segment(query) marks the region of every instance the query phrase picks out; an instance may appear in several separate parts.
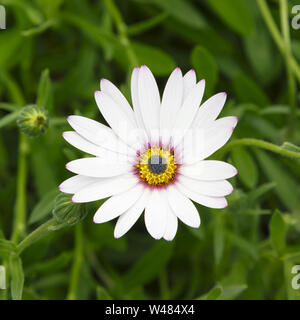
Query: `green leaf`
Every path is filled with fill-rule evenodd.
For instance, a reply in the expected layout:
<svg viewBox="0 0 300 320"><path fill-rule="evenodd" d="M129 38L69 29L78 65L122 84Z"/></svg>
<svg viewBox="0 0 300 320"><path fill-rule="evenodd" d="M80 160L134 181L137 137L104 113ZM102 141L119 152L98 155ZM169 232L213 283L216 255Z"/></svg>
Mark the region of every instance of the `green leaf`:
<svg viewBox="0 0 300 320"><path fill-rule="evenodd" d="M230 28L238 33L242 35L249 35L253 28L254 23L253 18L250 12L245 4L243 0L207 0L207 2L211 8L224 22Z"/></svg>
<svg viewBox="0 0 300 320"><path fill-rule="evenodd" d="M222 286L218 286L216 287L210 291L207 295L206 300L215 300L222 294L223 290Z"/></svg>
<svg viewBox="0 0 300 320"><path fill-rule="evenodd" d="M59 192L58 188L55 188L44 195L41 200L37 203L33 209L29 218L29 222L27 223L31 224L35 223L41 220L47 216L52 210L54 205L54 201Z"/></svg>
<svg viewBox="0 0 300 320"><path fill-rule="evenodd" d="M53 19L51 20L47 20L41 24L39 26L35 27L22 31L22 36L27 37L38 35L44 32L54 25L55 24L55 20Z"/></svg>
<svg viewBox="0 0 300 320"><path fill-rule="evenodd" d="M205 91L206 95L210 95L212 92L217 82L218 78L218 69L215 61L213 57L204 47L198 46L192 51L191 58L191 63L195 70L197 74L198 79L205 79L206 81L206 86Z"/></svg>
<svg viewBox="0 0 300 320"><path fill-rule="evenodd" d="M64 2L64 0L37 0L39 6L45 15L50 18L58 14L58 11L60 7Z"/></svg>
<svg viewBox="0 0 300 320"><path fill-rule="evenodd" d="M20 300L22 299L22 295L24 282L24 276L21 258L17 255L13 254L10 257L10 263L11 283L11 295L13 300Z"/></svg>
<svg viewBox="0 0 300 320"><path fill-rule="evenodd" d="M253 70L256 73L258 81L264 84L268 83L274 79L277 76L281 69L282 64L280 55L278 51L275 47L267 29L264 25L264 22L257 18L253 32L248 36L244 38L244 42L247 55L250 63Z"/></svg>
<svg viewBox="0 0 300 320"><path fill-rule="evenodd" d="M269 100L265 93L264 92L254 81L244 74L243 73L239 73L234 77L233 82L233 86L240 103L253 103L258 105L262 107L264 107L269 104Z"/></svg>
<svg viewBox="0 0 300 320"><path fill-rule="evenodd" d="M213 287L210 291L203 295L197 298L197 300L216 300L222 294L223 290L222 286L220 285L216 285L218 286Z"/></svg>
<svg viewBox="0 0 300 320"><path fill-rule="evenodd" d="M13 111L15 112L11 112L0 119L0 128L2 128L12 123L15 123L16 118L17 119L19 112L20 111Z"/></svg>
<svg viewBox="0 0 300 320"><path fill-rule="evenodd" d="M280 256L284 253L285 245L285 240L287 229L286 223L285 222L281 213L277 210L272 216L270 224L270 236L272 244L278 256Z"/></svg>
<svg viewBox="0 0 300 320"><path fill-rule="evenodd" d="M0 254L3 253L15 253L17 250L16 244L12 241L7 240L3 239L0 239Z"/></svg>
<svg viewBox="0 0 300 320"><path fill-rule="evenodd" d="M133 42L132 45L134 51L137 56L140 65L144 64L148 66L155 75L168 75L174 69L176 65L172 57L161 49L151 46L136 42ZM126 70L129 67L127 66Z"/></svg>
<svg viewBox="0 0 300 320"><path fill-rule="evenodd" d="M43 22L43 18L42 13L28 2L27 1L23 1L21 2L17 2L13 3L15 4L19 7L24 10L25 13L30 20L33 24L38 25L42 23Z"/></svg>
<svg viewBox="0 0 300 320"><path fill-rule="evenodd" d="M157 0L151 0L159 6L169 14L176 19L191 27L199 29L205 27L206 23L204 18L198 10L192 6L192 4L187 1L183 0L163 0L165 1Z"/></svg>
<svg viewBox="0 0 300 320"><path fill-rule="evenodd" d="M294 39L292 41L292 50L296 59L299 61L300 59L300 41L297 39L298 40Z"/></svg>
<svg viewBox="0 0 300 320"><path fill-rule="evenodd" d="M0 109L3 109L4 110L13 112L19 110L19 106L16 105L12 103L2 102L0 102Z"/></svg>
<svg viewBox="0 0 300 320"><path fill-rule="evenodd" d="M267 215L272 213L272 211L268 209L245 209L244 211L243 209L243 214L256 215Z"/></svg>
<svg viewBox="0 0 300 320"><path fill-rule="evenodd" d="M235 285L223 286L223 291L219 297L218 296L217 300L232 300L236 298L238 296L245 290L249 287L245 284L237 284L239 285Z"/></svg>
<svg viewBox="0 0 300 320"><path fill-rule="evenodd" d="M242 147L237 147L232 150L231 155L233 162L235 166L238 170L238 177L242 182L245 186L251 189L255 187L257 185L258 181L258 173L257 166L253 159L253 158L246 148Z"/></svg>
<svg viewBox="0 0 300 320"><path fill-rule="evenodd" d="M43 290L51 288L57 288L61 286L67 286L68 283L69 275L65 272L61 273L59 273L48 275L48 276L37 279L37 280L33 285L34 289L39 290Z"/></svg>
<svg viewBox="0 0 300 320"><path fill-rule="evenodd" d="M261 117L260 117L253 115L246 115L245 119L249 124L257 133L261 134L262 137L270 140L274 142L278 142L279 135L278 128L274 126L271 122Z"/></svg>
<svg viewBox="0 0 300 320"><path fill-rule="evenodd" d="M296 209L299 205L298 184L288 172L284 169L280 163L270 156L265 152L261 150L254 150L257 157L259 163L264 173L271 181L276 183L276 187L275 191L278 197L288 209L292 210Z"/></svg>
<svg viewBox="0 0 300 320"><path fill-rule="evenodd" d="M38 195L41 198L51 190L55 189L58 185L56 177L56 173L50 162L48 155L49 150L45 150L44 146L41 145L40 141L35 150L35 152L31 154L31 163L32 167L34 184Z"/></svg>
<svg viewBox="0 0 300 320"><path fill-rule="evenodd" d="M99 285L96 287L96 291L97 299L100 300L112 300L112 298L106 290L105 288L99 286Z"/></svg>
<svg viewBox="0 0 300 320"><path fill-rule="evenodd" d="M168 14L166 13L161 13L157 15L141 22L129 26L127 30L127 34L130 36L140 34L144 32L148 31L155 27L163 21L168 17Z"/></svg>
<svg viewBox="0 0 300 320"><path fill-rule="evenodd" d="M290 107L287 105L271 105L259 111L260 115L286 115L290 113Z"/></svg>
<svg viewBox="0 0 300 320"><path fill-rule="evenodd" d="M172 33L176 33L177 36L181 37L184 41L188 41L196 45L200 43L202 47L204 47L210 52L217 58L223 58L225 59L233 53L233 49L229 41L225 38L213 27L208 26L203 29L199 32L198 30L191 27L185 26L184 24L177 21L173 21L168 19L165 23L171 31ZM230 65L234 64L234 61L231 60L229 63ZM220 68L221 70L221 64L219 64Z"/></svg>
<svg viewBox="0 0 300 320"><path fill-rule="evenodd" d="M98 25L93 23L86 19L85 19L80 15L75 14L66 11L61 17L63 19L67 22L77 27L80 31L84 33L90 38L99 46L105 50L109 47L111 47L115 50L116 49L122 50L122 47L117 38L112 33L102 30Z"/></svg>
<svg viewBox="0 0 300 320"><path fill-rule="evenodd" d="M298 248L297 252L289 253L290 254L286 254L280 258L283 258L281 259L287 260L292 262L297 263L297 262L300 258L300 252Z"/></svg>
<svg viewBox="0 0 300 320"><path fill-rule="evenodd" d="M43 107L47 109L48 105L49 98L50 94L51 84L49 75L49 71L50 70L46 69L41 73L41 75L38 88L37 98L36 103L39 107Z"/></svg>
<svg viewBox="0 0 300 320"><path fill-rule="evenodd" d="M170 243L159 241L135 264L123 278L123 290L129 291L140 285L147 283L153 279L165 266L169 260L171 256L173 249L173 243Z"/></svg>
<svg viewBox="0 0 300 320"><path fill-rule="evenodd" d="M14 62L14 59L11 59L17 52L20 48L22 44L22 38L17 30L6 30L3 32L1 32L0 41L0 48L1 46L0 55L0 64L1 70L4 66L7 70Z"/></svg>
<svg viewBox="0 0 300 320"><path fill-rule="evenodd" d="M49 273L53 273L57 272L66 267L70 264L73 254L73 252L65 252L67 251L63 252L59 255L51 259L44 261L40 261L27 268L25 271L25 275L30 275L38 273L46 274Z"/></svg>
<svg viewBox="0 0 300 320"><path fill-rule="evenodd" d="M222 72L226 77L231 78L236 77L234 76L240 72L240 67L237 61L233 60L230 56L220 55L222 56L216 56L215 59L217 64L221 74Z"/></svg>
<svg viewBox="0 0 300 320"><path fill-rule="evenodd" d="M243 237L240 236L230 231L227 231L226 234L227 237L233 245L237 247L242 251L240 252L247 253L250 257L251 255L252 259L256 260L258 259L258 255L257 248L250 242Z"/></svg>
<svg viewBox="0 0 300 320"><path fill-rule="evenodd" d="M2 68L0 68L0 76L1 88L2 86L7 89L7 93L10 99L10 103L14 104L18 106L18 108L24 105L25 101L23 95L19 86L16 80L11 76L9 72ZM7 64L5 68L8 68Z"/></svg>
<svg viewBox="0 0 300 320"><path fill-rule="evenodd" d="M276 187L276 183L275 182L272 182L261 185L250 192L248 193L247 198L250 206L254 205L255 202L259 202L258 199L265 195L267 193L272 190Z"/></svg>

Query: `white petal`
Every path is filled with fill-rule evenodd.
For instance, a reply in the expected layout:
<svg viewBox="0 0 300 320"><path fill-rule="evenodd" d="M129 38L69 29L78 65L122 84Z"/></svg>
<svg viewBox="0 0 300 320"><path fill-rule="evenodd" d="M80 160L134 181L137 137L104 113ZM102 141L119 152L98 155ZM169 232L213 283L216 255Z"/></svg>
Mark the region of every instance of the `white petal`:
<svg viewBox="0 0 300 320"><path fill-rule="evenodd" d="M133 110L132 109L127 100L122 93L113 83L106 79L101 79L100 84L100 89L107 94L119 105L121 109L131 121L133 123L135 123L135 119Z"/></svg>
<svg viewBox="0 0 300 320"><path fill-rule="evenodd" d="M106 198L119 193L124 192L130 189L135 186L139 182L135 176L129 174L111 178L104 178L95 183L91 184L86 187L75 193L72 199L73 202L82 203L87 202L94 201Z"/></svg>
<svg viewBox="0 0 300 320"><path fill-rule="evenodd" d="M221 111L225 103L226 99L227 96L225 92L221 92L211 97L203 103L197 112L193 125L195 125L201 127L205 127L211 124L211 122L215 120L217 118Z"/></svg>
<svg viewBox="0 0 300 320"><path fill-rule="evenodd" d="M140 216L145 208L147 204L149 197L149 190L145 189L142 195L133 206L121 215L118 220L115 227L114 234L115 238L119 238L129 231L132 226L133 226Z"/></svg>
<svg viewBox="0 0 300 320"><path fill-rule="evenodd" d="M194 86L189 94L185 100L181 108L178 113L172 130L173 146L176 147L183 137L188 129L189 129L193 121L197 111L199 107L203 96L205 86L205 82L206 81L202 80Z"/></svg>
<svg viewBox="0 0 300 320"><path fill-rule="evenodd" d="M68 143L72 145L76 148L84 152L88 153L92 155L97 156L101 154L101 152L105 151L106 149L100 147L90 142L78 134L77 132L73 131L66 131L68 132L63 132L63 137Z"/></svg>
<svg viewBox="0 0 300 320"><path fill-rule="evenodd" d="M226 207L227 207L227 201L225 197L211 197L200 194L189 189L177 182L176 186L180 192L184 194L185 196L198 203L204 206L211 208L222 209Z"/></svg>
<svg viewBox="0 0 300 320"><path fill-rule="evenodd" d="M104 148L109 150L125 154L134 154L135 152L131 147L127 145L118 138L112 130L112 129L98 122L88 118L76 115L68 116L68 121L72 128L80 135L84 138L91 142Z"/></svg>
<svg viewBox="0 0 300 320"><path fill-rule="evenodd" d="M128 161L133 159L133 157L114 152L96 145L90 142L81 136L76 132L72 131L66 131L68 132L63 132L63 136L66 141L78 149L84 152L91 154L91 155L104 157L113 158L117 157L119 161Z"/></svg>
<svg viewBox="0 0 300 320"><path fill-rule="evenodd" d="M174 238L176 234L178 226L178 220L176 216L173 212L168 203L167 210L167 218L166 229L163 238L168 241L172 241Z"/></svg>
<svg viewBox="0 0 300 320"><path fill-rule="evenodd" d="M139 104L140 106L143 119L148 135L153 143L157 143L159 139L159 127L160 105L160 97L158 88L154 76L147 66L141 66L138 77Z"/></svg>
<svg viewBox="0 0 300 320"><path fill-rule="evenodd" d="M119 216L134 205L142 194L144 187L139 184L129 190L120 194L113 196L106 201L96 212L93 219L94 223L103 223L111 220Z"/></svg>
<svg viewBox="0 0 300 320"><path fill-rule="evenodd" d="M192 227L197 228L200 226L200 217L196 208L190 199L189 199L180 192L178 190L175 186L171 186L166 190L167 192L167 196L169 204L174 213L181 221L187 225Z"/></svg>
<svg viewBox="0 0 300 320"><path fill-rule="evenodd" d="M145 128L144 122L142 116L141 109L139 101L138 81L139 71L140 69L137 67L135 67L132 73L131 80L131 96L136 122L139 128L144 130Z"/></svg>
<svg viewBox="0 0 300 320"><path fill-rule="evenodd" d="M238 121L238 118L234 116L228 116L219 119L215 121L214 122L212 125L219 126L220 128L223 127L231 127L233 130L236 126Z"/></svg>
<svg viewBox="0 0 300 320"><path fill-rule="evenodd" d="M205 140L203 152L200 159L204 159L208 157L223 146L230 138L233 132L234 128L230 127L226 127L221 129L209 128L206 133L207 139Z"/></svg>
<svg viewBox="0 0 300 320"><path fill-rule="evenodd" d="M121 175L130 172L132 165L127 162L123 162L119 161L117 157L116 158L112 158L103 157L105 158L95 157L90 158L85 158L74 160L70 162L65 167L70 171L77 174L93 177L111 177Z"/></svg>
<svg viewBox="0 0 300 320"><path fill-rule="evenodd" d="M218 197L222 197L231 193L232 193L233 189L232 185L226 180L214 181L204 181L193 179L179 174L178 181L180 183L189 189L190 189L198 193L209 196Z"/></svg>
<svg viewBox="0 0 300 320"><path fill-rule="evenodd" d="M183 80L183 84L184 88L183 93L183 100L187 97L191 90L196 84L196 74L194 70L192 70L194 69L190 70L184 75Z"/></svg>
<svg viewBox="0 0 300 320"><path fill-rule="evenodd" d="M163 190L152 190L149 199L148 203L145 210L145 224L148 231L151 236L157 240L163 237L165 231L166 225L166 208L167 202L166 204L165 194Z"/></svg>
<svg viewBox="0 0 300 320"><path fill-rule="evenodd" d="M203 160L191 165L184 165L180 167L180 174L196 179L205 180L222 180L230 178L237 174L237 169L232 165L222 161L210 160Z"/></svg>
<svg viewBox="0 0 300 320"><path fill-rule="evenodd" d="M160 114L160 135L162 140L162 144L164 145L169 143L171 131L178 112L182 104L183 86L182 72L181 72L180 68L176 68L171 74L168 80L163 94L161 107Z"/></svg>
<svg viewBox="0 0 300 320"><path fill-rule="evenodd" d="M87 177L88 176L75 175L61 183L59 187L59 190L62 192L70 194L73 194L79 191L85 187L93 183L101 180L101 178Z"/></svg>
<svg viewBox="0 0 300 320"><path fill-rule="evenodd" d="M181 143L182 155L182 162L186 164L192 164L208 157L223 146L229 139L233 133L234 127L226 125L227 120L225 121L218 121L226 118L223 118L216 121L214 121L212 125L206 128L193 128L186 136Z"/></svg>
<svg viewBox="0 0 300 320"><path fill-rule="evenodd" d="M138 144L138 132L136 124L132 122L130 118L128 118L126 114L112 98L104 92L96 91L95 94L95 99L98 107L103 116L113 130L120 139L130 146L134 146L135 149Z"/></svg>

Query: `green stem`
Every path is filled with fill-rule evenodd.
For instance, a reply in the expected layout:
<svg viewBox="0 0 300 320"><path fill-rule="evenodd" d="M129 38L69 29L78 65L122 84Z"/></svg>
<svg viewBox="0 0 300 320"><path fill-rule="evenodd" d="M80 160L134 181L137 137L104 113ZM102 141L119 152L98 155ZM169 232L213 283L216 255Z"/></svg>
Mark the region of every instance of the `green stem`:
<svg viewBox="0 0 300 320"><path fill-rule="evenodd" d="M16 124L16 120L18 116L19 112L20 111L13 111L15 112L11 112L0 119L0 128L2 128L6 126L11 124L12 123Z"/></svg>
<svg viewBox="0 0 300 320"><path fill-rule="evenodd" d="M21 108L15 104L12 103L0 102L0 109L3 109L4 110L13 112L18 110Z"/></svg>
<svg viewBox="0 0 300 320"><path fill-rule="evenodd" d="M263 17L273 39L280 51L283 56L285 55L285 45L280 33L275 23L267 5L265 0L257 0L257 3ZM292 70L298 81L300 82L300 68L297 62L291 54L289 54L290 64Z"/></svg>
<svg viewBox="0 0 300 320"><path fill-rule="evenodd" d="M134 35L138 35L146 31L148 31L155 27L163 21L168 17L168 13L164 12L163 12L147 20L145 20L143 21L130 26L127 29L127 35L131 36Z"/></svg>
<svg viewBox="0 0 300 320"><path fill-rule="evenodd" d="M27 169L27 155L29 146L28 143L27 136L21 133L20 136L19 146L18 165L17 181L16 198L15 216L12 235L11 240L18 243L20 237L24 236L25 232L26 222L26 191Z"/></svg>
<svg viewBox="0 0 300 320"><path fill-rule="evenodd" d="M56 226L58 223L56 219L54 218L52 218L40 226L32 232L22 241L17 245L18 252L19 254L25 249L28 247L34 242L46 234L50 231L52 231L52 227Z"/></svg>
<svg viewBox="0 0 300 320"><path fill-rule="evenodd" d="M225 154L233 148L237 146L252 146L261 148L279 154L283 156L299 159L300 159L300 152L296 152L289 150L285 149L281 147L265 141L257 139L251 138L245 138L241 139L238 139L231 142L224 146L218 153L218 157L222 158Z"/></svg>
<svg viewBox="0 0 300 320"><path fill-rule="evenodd" d="M104 0L106 6L115 23L117 30L119 35L120 41L124 48L128 57L130 64L132 68L138 66L138 60L130 42L130 40L127 33L127 27L123 20L123 19L119 10L115 4L113 0Z"/></svg>
<svg viewBox="0 0 300 320"><path fill-rule="evenodd" d="M11 98L11 102L14 104L15 104L20 107L24 105L25 105L25 100L22 92L18 84L10 74L9 72L2 68L1 67L0 74L0 79L5 86Z"/></svg>
<svg viewBox="0 0 300 320"><path fill-rule="evenodd" d="M288 16L288 9L287 0L280 0L280 14L281 26L285 48L285 61L287 70L288 90L290 109L290 120L289 118L290 124L290 136L292 140L295 131L296 121L296 85L294 77L291 66L291 45L289 29Z"/></svg>
<svg viewBox="0 0 300 320"><path fill-rule="evenodd" d="M77 223L75 227L75 243L74 258L71 273L71 278L70 282L69 291L67 297L68 300L76 300L77 296L77 290L80 271L81 266L83 257L83 236L82 223Z"/></svg>
<svg viewBox="0 0 300 320"><path fill-rule="evenodd" d="M284 46L283 42L281 38L280 32L279 32L271 14L265 0L257 0L258 6L264 19L267 26L268 27L272 37L279 49L279 50L283 52L284 50Z"/></svg>

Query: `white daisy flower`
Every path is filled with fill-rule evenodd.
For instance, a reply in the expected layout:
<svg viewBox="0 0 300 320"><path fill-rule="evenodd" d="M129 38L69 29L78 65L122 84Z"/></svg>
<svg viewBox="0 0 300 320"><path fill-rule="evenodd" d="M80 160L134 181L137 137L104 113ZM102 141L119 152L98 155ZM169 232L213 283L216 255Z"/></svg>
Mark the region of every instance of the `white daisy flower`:
<svg viewBox="0 0 300 320"><path fill-rule="evenodd" d="M94 201L110 197L94 214L94 223L103 223L118 217L114 232L116 238L121 237L133 226L143 212L146 228L153 238L171 240L175 237L178 225L178 219L188 226L196 228L200 227L200 218L197 210L192 201L211 208L224 208L228 205L225 196L233 191L232 185L226 180L237 174L237 170L231 165L222 161L204 160L225 144L230 137L237 123L237 117L226 117L216 120L224 105L226 98L226 93L217 93L200 106L204 91L205 81L196 82L196 74L192 69L183 76L180 69L176 68L169 77L161 99L157 84L153 75L146 65L133 70L131 81L131 94L133 109L123 95L109 80L101 79L100 90L95 92L95 99L100 111L110 127L90 119L75 115L68 117L68 122L75 131L64 132L63 136L70 144L83 151L94 156L71 161L65 167L76 175L61 183L60 190L65 193L74 194L72 200L79 203Z"/></svg>

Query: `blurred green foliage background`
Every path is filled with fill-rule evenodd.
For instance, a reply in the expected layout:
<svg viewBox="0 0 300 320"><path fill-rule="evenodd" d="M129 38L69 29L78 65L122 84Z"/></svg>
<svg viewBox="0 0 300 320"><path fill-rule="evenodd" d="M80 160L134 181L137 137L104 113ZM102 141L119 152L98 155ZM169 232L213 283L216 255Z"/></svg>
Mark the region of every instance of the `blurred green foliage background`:
<svg viewBox="0 0 300 320"><path fill-rule="evenodd" d="M7 269L7 290L0 290L0 297L4 299L171 299L300 299L300 291L292 288L292 267L300 261L300 148L299 94L297 90L300 80L300 30L291 29L291 21L294 16L291 11L298 1L232 0L93 0L1 0L6 9L6 30L0 30L0 261ZM69 114L79 114L104 122L96 106L93 94L99 87L99 78L107 78L120 87L129 100L129 79L133 67L142 63L150 67L162 89L170 72L178 65L185 72L192 68L196 70L198 79L206 78L205 99L217 92L226 91L229 97L221 115L236 115L240 119L230 143L211 158L227 160L239 169L239 175L232 180L236 190L229 198L228 209L212 210L198 205L202 222L199 231L180 225L174 242L155 241L147 234L142 218L127 235L117 241L113 236L113 222L97 225L92 222L92 217L100 202L89 204L87 217L76 225L49 232L21 252L18 243L52 216L53 201L58 192L57 187L63 180L71 176L65 169L65 163L83 156L81 152L71 147L63 140L61 133L70 129L65 119ZM44 134L36 138L28 138L16 127L16 119L22 106L36 104L49 110L50 126Z"/></svg>

